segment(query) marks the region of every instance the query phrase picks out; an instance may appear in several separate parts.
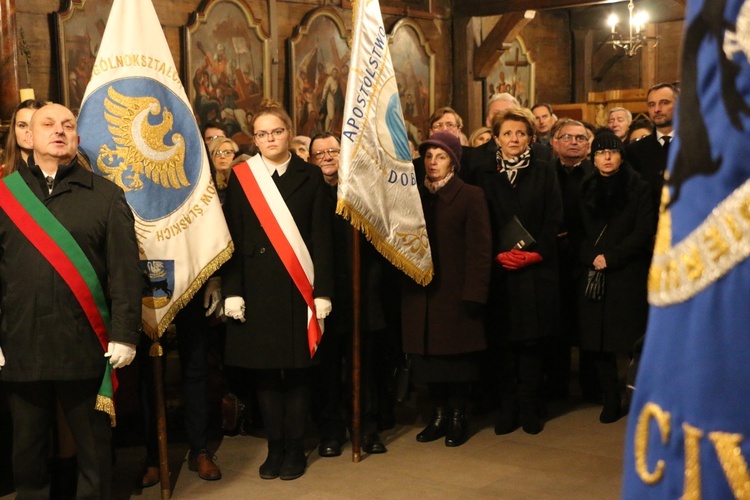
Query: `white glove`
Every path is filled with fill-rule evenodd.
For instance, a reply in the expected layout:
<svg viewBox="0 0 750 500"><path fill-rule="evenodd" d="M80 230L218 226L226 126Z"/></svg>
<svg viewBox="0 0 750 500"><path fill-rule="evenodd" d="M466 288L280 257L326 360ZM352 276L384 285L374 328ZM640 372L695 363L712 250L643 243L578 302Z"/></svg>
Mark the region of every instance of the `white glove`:
<svg viewBox="0 0 750 500"><path fill-rule="evenodd" d="M213 277L208 280L205 291L203 305L207 310L205 314L206 317L210 316L212 313L216 312L216 316L219 317L223 314L223 310L221 296L221 277Z"/></svg>
<svg viewBox="0 0 750 500"><path fill-rule="evenodd" d="M5 357L4 357L2 349L0 347L0 371L5 364Z"/></svg>
<svg viewBox="0 0 750 500"><path fill-rule="evenodd" d="M331 301L329 297L319 297L314 299L314 303L316 311L316 315L317 319L324 319L329 316L332 310L332 306Z"/></svg>
<svg viewBox="0 0 750 500"><path fill-rule="evenodd" d="M109 361L113 368L116 369L124 367L130 364L135 357L136 351L134 344L118 342L109 342L107 353L103 356L111 358Z"/></svg>
<svg viewBox="0 0 750 500"><path fill-rule="evenodd" d="M224 312L226 316L244 323L245 321L244 312L245 314L245 303L243 298L239 296L230 296L225 299L224 304Z"/></svg>

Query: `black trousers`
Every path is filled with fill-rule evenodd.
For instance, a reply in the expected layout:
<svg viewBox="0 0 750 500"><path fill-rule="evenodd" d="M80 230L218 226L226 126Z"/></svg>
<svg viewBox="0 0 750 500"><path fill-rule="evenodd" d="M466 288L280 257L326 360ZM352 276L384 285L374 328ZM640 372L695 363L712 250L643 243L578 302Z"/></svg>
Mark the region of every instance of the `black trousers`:
<svg viewBox="0 0 750 500"><path fill-rule="evenodd" d="M48 460L51 444L50 431L56 423L56 406L59 401L72 432L76 447L79 472L77 488L77 499L106 499L111 498L112 468L110 419L106 413L95 410L96 396L101 383L99 379L64 381L4 382L13 421L13 458L14 482L18 499L48 499L50 491L50 475Z"/></svg>
<svg viewBox="0 0 750 500"><path fill-rule="evenodd" d="M195 455L206 448L209 416L207 387L208 371L208 354L210 334L210 326L203 307L203 287L186 306L180 311L175 319L183 387L184 415L184 425L189 444L191 455ZM152 343L145 335L139 347L138 355L141 390L141 399L144 415L146 438L147 460L149 465L158 465L158 438L154 403L153 360L148 354L148 348Z"/></svg>

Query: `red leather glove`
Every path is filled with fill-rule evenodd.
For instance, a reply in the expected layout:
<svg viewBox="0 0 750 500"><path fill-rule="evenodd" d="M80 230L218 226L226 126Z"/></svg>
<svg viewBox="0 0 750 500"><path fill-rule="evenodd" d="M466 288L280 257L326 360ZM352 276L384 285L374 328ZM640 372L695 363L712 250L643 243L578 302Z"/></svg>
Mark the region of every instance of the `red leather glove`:
<svg viewBox="0 0 750 500"><path fill-rule="evenodd" d="M496 258L499 263L507 270L516 270L541 261L543 260L542 256L536 252L524 251L516 249L512 249L512 250L498 254Z"/></svg>

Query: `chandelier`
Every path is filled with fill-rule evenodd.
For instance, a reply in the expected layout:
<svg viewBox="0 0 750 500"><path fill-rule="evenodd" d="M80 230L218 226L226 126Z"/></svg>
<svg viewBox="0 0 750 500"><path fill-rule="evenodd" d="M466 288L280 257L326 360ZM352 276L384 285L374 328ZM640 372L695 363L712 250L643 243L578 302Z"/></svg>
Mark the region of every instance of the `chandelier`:
<svg viewBox="0 0 750 500"><path fill-rule="evenodd" d="M622 49L628 57L633 57L641 47L647 46L649 42L654 42L654 47L658 43L659 37L654 37L646 36L644 31L648 18L647 14L641 11L634 15L634 4L633 0L629 0L628 6L629 16L629 35L626 39L621 33L618 33L616 28L619 21L618 17L614 14L610 15L607 22L611 29L611 33L607 42L617 49Z"/></svg>

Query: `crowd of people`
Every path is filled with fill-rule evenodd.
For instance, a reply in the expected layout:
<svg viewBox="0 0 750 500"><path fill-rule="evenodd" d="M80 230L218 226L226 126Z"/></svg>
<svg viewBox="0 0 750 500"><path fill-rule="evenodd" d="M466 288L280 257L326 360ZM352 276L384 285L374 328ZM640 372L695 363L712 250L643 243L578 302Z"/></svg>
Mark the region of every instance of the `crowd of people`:
<svg viewBox="0 0 750 500"><path fill-rule="evenodd" d="M363 239L361 255L361 368L362 450L372 455L388 452L380 433L394 426L395 367L407 360L412 386L427 389L430 418L416 438L420 443L444 439L446 447L459 447L471 437L469 418L473 410L495 409L495 434L543 432L550 398L568 398L571 384L571 349L577 346L582 396L603 406L600 422L613 423L628 410L616 358L632 352L644 334L648 311L646 284L679 88L661 83L647 92L649 121L635 121L625 108L612 108L606 128L555 116L552 105L542 103L526 110L509 94L494 94L487 104L485 125L465 138L461 116L450 107L439 108L429 119L430 136L415 148L414 166L434 263L434 280L424 288L399 273ZM310 138L296 136L291 118L279 103L265 100L248 120L254 143L243 151L218 123L202 123L203 137L235 252L175 320L182 364L190 468L208 481L222 478L208 443L207 332L212 327L205 310L220 312L225 338L223 360L231 389L247 406L255 405L269 447L260 478L293 480L305 474L307 463L304 440L311 417L317 427L320 457L338 457L351 434L352 247L359 236L335 210L341 148L339 138L327 132ZM49 431L57 421L60 436L72 434L69 449L58 453L77 456L77 493L106 497L111 476L109 419L94 408L104 369L98 362L104 348L114 369L130 364L144 338L140 331L140 274L132 217L122 192L94 173L77 150L76 117L63 106L28 100L17 107L12 119L2 176L19 173L33 198L80 247L108 298L112 324L108 345L99 346L74 291L64 283L52 257L45 257L5 208L0 214L0 279L3 288L0 372L14 420L14 478L19 497L50 494ZM146 404L147 458L139 484L145 488L159 481L151 405ZM49 335L62 329L72 340L67 344ZM139 364L146 379L149 368Z"/></svg>

